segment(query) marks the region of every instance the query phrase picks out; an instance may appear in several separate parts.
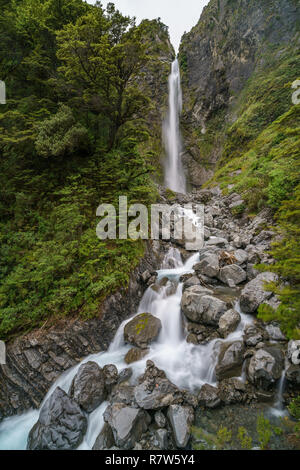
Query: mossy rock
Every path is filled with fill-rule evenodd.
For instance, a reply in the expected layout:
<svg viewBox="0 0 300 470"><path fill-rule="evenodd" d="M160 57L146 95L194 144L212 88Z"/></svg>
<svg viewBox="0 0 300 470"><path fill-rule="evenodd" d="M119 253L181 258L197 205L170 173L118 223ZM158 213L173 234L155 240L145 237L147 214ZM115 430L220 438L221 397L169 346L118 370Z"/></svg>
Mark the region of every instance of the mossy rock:
<svg viewBox="0 0 300 470"><path fill-rule="evenodd" d="M142 313L133 318L124 328L124 339L126 343L129 343L139 348L143 349L147 348L149 344L157 338L161 329L161 321L149 313Z"/></svg>

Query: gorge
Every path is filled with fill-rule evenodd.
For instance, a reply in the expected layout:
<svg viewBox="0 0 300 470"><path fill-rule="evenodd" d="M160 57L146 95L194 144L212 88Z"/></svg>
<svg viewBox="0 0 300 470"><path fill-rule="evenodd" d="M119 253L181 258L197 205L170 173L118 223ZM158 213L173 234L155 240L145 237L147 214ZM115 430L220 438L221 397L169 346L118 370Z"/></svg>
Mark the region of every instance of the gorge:
<svg viewBox="0 0 300 470"><path fill-rule="evenodd" d="M16 255L3 234L3 251L8 267L4 272L0 296L0 333L7 342L7 363L0 366L0 449L159 450L192 449L218 449L220 445L218 432L225 429L232 437L221 448L240 449L246 442L240 437L245 431L249 448L263 448L258 431L260 422L274 429L268 445L273 449L299 449L295 417L290 410L299 393L300 373L298 245L299 161L299 106L291 102L291 85L300 73L298 20L299 4L292 0L270 1L211 0L193 30L184 34L177 59L165 28L159 21L145 22L127 36L128 23L123 18L125 39L108 51L97 35L104 16L96 9L63 28L57 36L64 80L60 99L70 92L70 99L50 119L48 111L38 133L28 140L34 141L26 168L23 151L16 157L25 137L3 132L3 176L13 183L2 199L7 202L25 174L24 188L17 195L13 215L3 206L7 227L19 234L11 237L19 249ZM110 202L127 193L131 202L204 205L204 247L193 253L185 250L186 239L178 240L99 244L91 217L97 197ZM74 65L74 50L68 55L68 45L86 30L99 38L97 57L88 58L102 68L108 53L112 62L123 45L115 64L122 68L110 97L105 95L117 66L105 70L104 78L93 75L92 84L78 72L80 61ZM33 217L38 228L26 236L35 203L41 212ZM81 90L74 91L74 81L68 82L71 72L79 74ZM114 39L119 35L109 29L116 19L112 10L106 28ZM10 162L16 158L16 181L9 173ZM47 179L51 188L42 204ZM53 88L47 92L47 100L53 99ZM19 113L26 106L20 97ZM35 198L28 193L37 185ZM5 119L14 119L10 108ZM39 156L38 163L32 163L33 154ZM271 246L276 238L278 251ZM79 119L76 106L82 111Z"/></svg>

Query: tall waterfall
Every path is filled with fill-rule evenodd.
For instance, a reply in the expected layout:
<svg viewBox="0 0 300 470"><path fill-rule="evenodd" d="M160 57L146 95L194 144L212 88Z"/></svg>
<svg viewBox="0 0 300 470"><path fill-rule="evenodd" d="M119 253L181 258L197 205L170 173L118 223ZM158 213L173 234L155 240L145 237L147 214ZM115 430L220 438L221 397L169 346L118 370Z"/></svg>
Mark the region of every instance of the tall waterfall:
<svg viewBox="0 0 300 470"><path fill-rule="evenodd" d="M180 132L180 116L182 109L182 97L180 73L178 60L176 59L172 64L171 73L169 77L169 105L168 114L163 126L163 134L165 147L167 155L167 160L165 168L165 183L168 188L176 192L185 193L186 191L186 183L181 160L182 142Z"/></svg>

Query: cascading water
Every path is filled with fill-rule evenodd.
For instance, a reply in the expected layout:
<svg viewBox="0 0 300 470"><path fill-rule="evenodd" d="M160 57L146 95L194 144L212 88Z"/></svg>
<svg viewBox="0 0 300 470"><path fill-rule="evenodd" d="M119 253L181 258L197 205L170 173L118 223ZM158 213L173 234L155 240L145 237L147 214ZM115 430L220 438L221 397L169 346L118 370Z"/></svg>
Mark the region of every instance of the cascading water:
<svg viewBox="0 0 300 470"><path fill-rule="evenodd" d="M167 158L165 169L165 183L168 188L176 192L182 193L186 193L186 183L181 160L182 145L180 131L180 120L179 120L182 109L182 97L180 73L178 60L176 59L172 64L171 73L169 77L169 104L168 115L163 125L163 134Z"/></svg>
<svg viewBox="0 0 300 470"><path fill-rule="evenodd" d="M179 280L182 274L193 272L193 267L199 260L199 254L194 254L183 264L178 249L171 248L167 254L162 265L163 269L158 272L158 279L168 278L170 283L176 283L173 295L167 289L171 286L167 284L157 292L149 286L142 299L136 314L148 312L160 319L162 324L162 328L157 341L151 344L148 355L140 361L131 365L133 372L132 381L135 382L138 376L144 372L147 360L151 360L161 369L165 371L169 379L180 388L194 391L198 389L205 383L215 384L214 370L217 357L217 343L224 340L214 340L204 346L197 346L186 342L182 321L180 305L183 285ZM13 450L26 448L28 433L38 419L39 411L31 411L23 415L4 420L0 425L0 449L6 449ZM108 351L87 357L81 364L90 361L94 361L101 367L107 364L115 364L120 372L128 366L123 359L131 346L125 344L123 336L124 327L131 318L121 324ZM103 426L103 414L108 403L106 402L89 415L88 429L84 440L78 449L83 450L91 449ZM62 375L51 388L44 400L44 403L58 386L68 392L73 378L79 369L79 364ZM252 322L252 318L245 315L240 312L242 320L238 329L228 337L226 341L241 339L245 325Z"/></svg>

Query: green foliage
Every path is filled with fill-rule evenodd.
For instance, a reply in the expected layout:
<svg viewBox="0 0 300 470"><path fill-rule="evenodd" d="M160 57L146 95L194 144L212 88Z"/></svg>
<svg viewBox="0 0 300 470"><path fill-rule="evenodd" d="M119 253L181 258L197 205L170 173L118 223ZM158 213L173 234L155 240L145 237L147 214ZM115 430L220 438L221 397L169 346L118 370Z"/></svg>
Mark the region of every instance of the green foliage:
<svg viewBox="0 0 300 470"><path fill-rule="evenodd" d="M263 414L258 415L257 424L257 434L258 432L259 443L261 450L266 450L269 444L270 440L272 436L272 430L270 422L267 418L265 418Z"/></svg>
<svg viewBox="0 0 300 470"><path fill-rule="evenodd" d="M252 446L252 441L253 443L251 436L248 435L247 430L243 427L239 427L238 434L238 439L240 442L241 446L243 450L251 450Z"/></svg>
<svg viewBox="0 0 300 470"><path fill-rule="evenodd" d="M299 396L292 400L288 407L290 413L296 420L300 421L300 394Z"/></svg>

